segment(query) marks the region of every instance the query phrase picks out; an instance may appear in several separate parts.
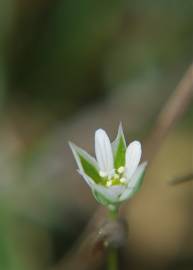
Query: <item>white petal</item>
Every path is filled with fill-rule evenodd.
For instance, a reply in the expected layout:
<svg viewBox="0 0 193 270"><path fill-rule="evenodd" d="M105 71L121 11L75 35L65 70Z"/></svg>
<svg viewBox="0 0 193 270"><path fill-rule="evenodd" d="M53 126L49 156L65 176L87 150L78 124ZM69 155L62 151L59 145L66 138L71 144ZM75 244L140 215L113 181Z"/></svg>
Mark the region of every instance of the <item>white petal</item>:
<svg viewBox="0 0 193 270"><path fill-rule="evenodd" d="M134 142L130 143L126 151L126 174L128 181L131 178L137 167L140 161L141 157L141 153L142 153L141 149L141 145L140 142L136 141L132 141Z"/></svg>
<svg viewBox="0 0 193 270"><path fill-rule="evenodd" d="M143 163L139 165L134 174L129 182L128 186L135 189L138 187L139 181L142 179L140 179L146 168L147 164L147 162L143 162Z"/></svg>
<svg viewBox="0 0 193 270"><path fill-rule="evenodd" d="M122 185L118 186L105 187L101 185L97 184L96 183L94 189L98 192L100 193L106 198L113 203L115 203L119 201L119 199L120 195L124 192L125 188L126 187Z"/></svg>
<svg viewBox="0 0 193 270"><path fill-rule="evenodd" d="M100 129L98 129L95 134L95 149L96 157L98 162L99 168L101 171L106 173L109 175L110 175L112 171L114 166L113 161L113 157L111 144L109 138L104 130Z"/></svg>
<svg viewBox="0 0 193 270"><path fill-rule="evenodd" d="M116 199L125 191L126 187L123 185L115 185L117 186L113 186L109 187L107 191L108 195L115 199Z"/></svg>
<svg viewBox="0 0 193 270"><path fill-rule="evenodd" d="M147 162L143 162L143 163L139 165L130 181L129 182L128 186L125 191L124 191L120 197L120 201L123 201L130 198L137 190L138 186L140 183L142 174L143 174L147 165Z"/></svg>
<svg viewBox="0 0 193 270"><path fill-rule="evenodd" d="M134 193L132 189L128 187L127 187L125 191L123 192L119 198L120 203L121 202L130 198L131 198Z"/></svg>
<svg viewBox="0 0 193 270"><path fill-rule="evenodd" d="M87 175L83 172L82 171L78 171L92 190L97 192L99 193L108 200L112 203L117 203L121 194L124 194L126 187L122 185L118 186L115 186L107 187L97 184Z"/></svg>
<svg viewBox="0 0 193 270"><path fill-rule="evenodd" d="M78 154L80 154L94 166L98 169L98 166L96 160L92 157L85 151L77 146L71 142L69 142L69 145L71 149L77 163L79 169L82 173L84 171L81 163L80 158Z"/></svg>
<svg viewBox="0 0 193 270"><path fill-rule="evenodd" d="M97 192L99 193L108 200L113 203L113 202L117 202L118 198L118 197L122 191L123 190L117 190L117 191L112 188L114 187L107 187L97 184L87 175L84 172L80 171L79 170L80 175L81 175L92 190Z"/></svg>

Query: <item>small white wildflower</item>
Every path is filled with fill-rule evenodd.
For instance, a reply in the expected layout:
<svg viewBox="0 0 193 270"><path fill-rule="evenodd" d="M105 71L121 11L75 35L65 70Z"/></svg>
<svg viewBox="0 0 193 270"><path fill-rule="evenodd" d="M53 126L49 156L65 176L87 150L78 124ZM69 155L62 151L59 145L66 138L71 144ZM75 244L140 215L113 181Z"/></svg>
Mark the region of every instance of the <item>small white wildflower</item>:
<svg viewBox="0 0 193 270"><path fill-rule="evenodd" d="M142 153L140 141L133 141L127 148L121 124L120 126L116 140L111 144L109 138L104 130L98 129L95 134L95 147L96 159L95 159L82 149L71 143L69 143L79 168L79 172L83 177L92 190L93 194L98 201L109 208L117 205L121 202L131 197L137 191L141 185L147 162L144 162L139 165Z"/></svg>

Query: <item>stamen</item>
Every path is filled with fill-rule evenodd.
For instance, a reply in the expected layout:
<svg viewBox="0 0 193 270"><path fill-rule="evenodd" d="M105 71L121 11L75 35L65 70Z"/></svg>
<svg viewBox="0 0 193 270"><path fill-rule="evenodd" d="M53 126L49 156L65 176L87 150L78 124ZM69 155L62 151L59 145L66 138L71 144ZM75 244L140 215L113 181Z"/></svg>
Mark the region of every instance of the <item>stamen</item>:
<svg viewBox="0 0 193 270"><path fill-rule="evenodd" d="M126 178L122 177L120 180L120 181L122 184L126 183Z"/></svg>
<svg viewBox="0 0 193 270"><path fill-rule="evenodd" d="M112 176L110 175L108 175L108 180L111 180L112 178Z"/></svg>
<svg viewBox="0 0 193 270"><path fill-rule="evenodd" d="M119 175L115 173L114 175L114 179L117 179L115 180L119 179Z"/></svg>
<svg viewBox="0 0 193 270"><path fill-rule="evenodd" d="M108 180L106 184L107 188L108 187L112 186L112 181L110 180Z"/></svg>
<svg viewBox="0 0 193 270"><path fill-rule="evenodd" d="M108 174L102 171L100 171L99 174L102 178L106 177L107 175Z"/></svg>
<svg viewBox="0 0 193 270"><path fill-rule="evenodd" d="M122 174L125 170L126 169L122 166L120 167L119 167L117 171L118 171L118 173Z"/></svg>

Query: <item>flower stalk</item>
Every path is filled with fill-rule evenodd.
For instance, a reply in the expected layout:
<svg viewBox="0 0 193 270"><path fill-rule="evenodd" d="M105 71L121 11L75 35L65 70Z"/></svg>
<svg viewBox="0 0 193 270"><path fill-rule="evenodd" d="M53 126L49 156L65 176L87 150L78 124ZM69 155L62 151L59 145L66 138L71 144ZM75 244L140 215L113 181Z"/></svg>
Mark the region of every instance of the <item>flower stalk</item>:
<svg viewBox="0 0 193 270"><path fill-rule="evenodd" d="M110 247L108 252L107 267L108 270L117 270L119 269L118 260L118 253L116 248L112 247Z"/></svg>
<svg viewBox="0 0 193 270"><path fill-rule="evenodd" d="M119 268L118 249L114 246L109 246L108 250L107 265L107 269L110 270L118 270ZM117 207L113 209L109 209L109 218L114 221L116 221L118 218L118 207Z"/></svg>

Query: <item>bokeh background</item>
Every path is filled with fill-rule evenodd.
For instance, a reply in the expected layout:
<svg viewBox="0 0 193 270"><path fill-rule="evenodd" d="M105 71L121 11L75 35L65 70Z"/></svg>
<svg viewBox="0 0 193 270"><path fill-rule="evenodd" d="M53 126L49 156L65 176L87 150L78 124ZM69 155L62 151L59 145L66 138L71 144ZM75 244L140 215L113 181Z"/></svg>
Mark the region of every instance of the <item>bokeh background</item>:
<svg viewBox="0 0 193 270"><path fill-rule="evenodd" d="M69 139L93 154L94 132L99 127L105 128L113 139L116 133L119 122L122 121L128 142L135 138L143 141L148 136L158 113L193 60L193 2L189 0L128 1L66 0L0 0L0 167L0 270L35 270L52 269L71 249L81 234L97 206L88 188L76 171L76 166L68 146ZM129 256L131 263L130 269L193 269L193 182L175 186L168 185L168 181L178 176L190 173L193 169L193 138L192 129L193 111L191 107L165 140L158 154L148 170L142 190L128 204L127 218L129 222Z"/></svg>

